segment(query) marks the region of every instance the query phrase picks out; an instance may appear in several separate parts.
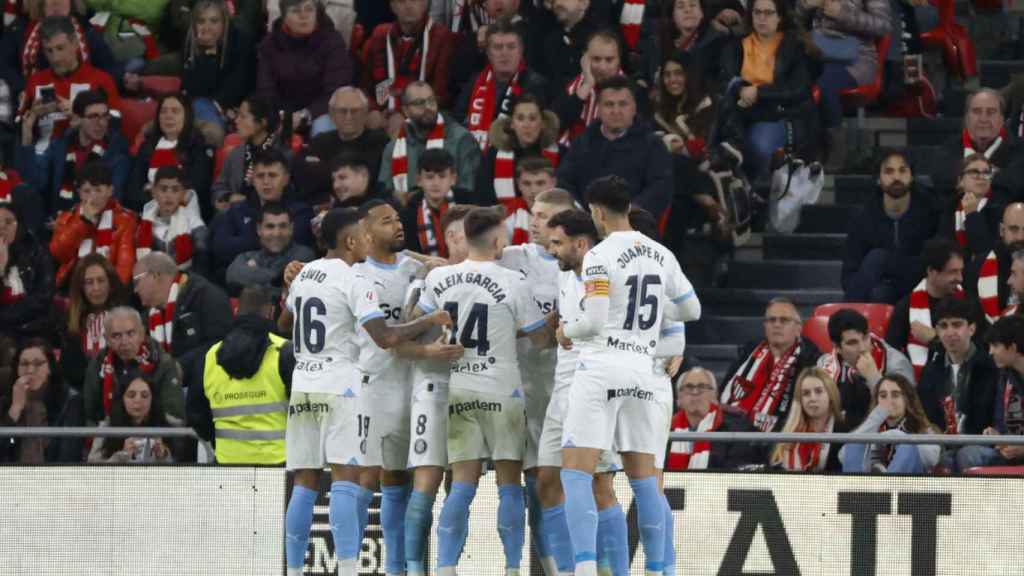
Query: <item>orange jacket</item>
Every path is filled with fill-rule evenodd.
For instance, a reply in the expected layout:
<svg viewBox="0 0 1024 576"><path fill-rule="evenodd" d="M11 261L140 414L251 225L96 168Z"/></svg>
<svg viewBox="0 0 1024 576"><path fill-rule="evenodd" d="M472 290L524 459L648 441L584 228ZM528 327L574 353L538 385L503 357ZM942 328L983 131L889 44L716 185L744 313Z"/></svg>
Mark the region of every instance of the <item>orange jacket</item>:
<svg viewBox="0 0 1024 576"><path fill-rule="evenodd" d="M58 266L57 277L57 286L64 286L79 258L79 247L83 241L95 237L96 225L79 216L79 205L70 210L62 212L58 216L50 244L50 250ZM122 282L130 286L135 259L135 237L137 218L135 214L121 206L116 200L112 200L114 237L110 249L109 258Z"/></svg>

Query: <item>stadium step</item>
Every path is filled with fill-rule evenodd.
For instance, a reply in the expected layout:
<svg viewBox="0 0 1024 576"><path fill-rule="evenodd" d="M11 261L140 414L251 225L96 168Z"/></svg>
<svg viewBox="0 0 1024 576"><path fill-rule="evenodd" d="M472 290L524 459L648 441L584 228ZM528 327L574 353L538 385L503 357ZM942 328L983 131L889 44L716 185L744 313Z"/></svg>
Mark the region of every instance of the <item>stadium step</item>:
<svg viewBox="0 0 1024 576"><path fill-rule="evenodd" d="M911 118L907 120L907 133L908 144L913 147L942 144L953 139L961 133L963 119L959 117L937 117L935 118Z"/></svg>
<svg viewBox="0 0 1024 576"><path fill-rule="evenodd" d="M764 259L836 260L842 257L846 238L846 234L764 234Z"/></svg>
<svg viewBox="0 0 1024 576"><path fill-rule="evenodd" d="M877 190L877 178L869 175L851 175L838 175L834 176L835 198L836 204L841 205L855 206L864 203L862 202Z"/></svg>
<svg viewBox="0 0 1024 576"><path fill-rule="evenodd" d="M762 261L738 261L731 263L726 284L726 288L741 289L765 288L794 289L834 288L840 285L841 261L803 260L764 260Z"/></svg>
<svg viewBox="0 0 1024 576"><path fill-rule="evenodd" d="M699 363L699 365L709 370L714 373L719 382L724 378L725 374L738 357L739 347L735 345L688 345L686 351L687 356L691 357Z"/></svg>
<svg viewBox="0 0 1024 576"><path fill-rule="evenodd" d="M854 207L842 205L826 205L810 205L804 206L801 212L800 224L796 230L796 234L825 233L846 233L849 219L854 212Z"/></svg>
<svg viewBox="0 0 1024 576"><path fill-rule="evenodd" d="M766 287L755 289L710 288L703 291L701 297L702 309L716 315L731 316L752 316L761 317L768 303L774 298L782 297L791 300L806 318L818 305L834 302L842 301L843 293L840 289L779 289Z"/></svg>
<svg viewBox="0 0 1024 576"><path fill-rule="evenodd" d="M716 316L705 316L698 322L687 325L687 345L732 345L737 346L756 339L763 338L764 332L762 316L736 316L732 317Z"/></svg>

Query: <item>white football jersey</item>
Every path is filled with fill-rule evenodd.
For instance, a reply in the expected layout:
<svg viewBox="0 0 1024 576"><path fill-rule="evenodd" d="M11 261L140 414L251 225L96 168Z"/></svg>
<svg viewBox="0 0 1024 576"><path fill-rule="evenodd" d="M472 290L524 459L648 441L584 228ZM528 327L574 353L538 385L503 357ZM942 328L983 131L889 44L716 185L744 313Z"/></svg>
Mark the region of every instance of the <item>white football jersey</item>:
<svg viewBox="0 0 1024 576"><path fill-rule="evenodd" d="M636 231L611 233L585 255L583 263L583 280L588 292L587 296L609 296L609 313L605 324L597 335L580 341L581 356L596 355L619 355L634 359L638 356L653 357L661 334L665 306L671 302L678 303L695 296L692 285L683 273L674 255L667 248Z"/></svg>
<svg viewBox="0 0 1024 576"><path fill-rule="evenodd" d="M298 392L327 393L341 395L358 394L361 383L361 373L358 367L359 349L357 339L357 328L371 319L385 317L378 305L378 298L372 283L341 259L317 259L305 265L299 275L292 283L286 301L287 308L294 315L293 336L296 364L293 374L293 389Z"/></svg>
<svg viewBox="0 0 1024 576"><path fill-rule="evenodd" d="M537 244L530 243L521 245L506 247L499 262L503 267L519 272L524 276L531 298L544 316L557 309L559 270L557 259ZM556 360L556 351L551 347L537 349L527 338L521 338L518 343L519 357L522 375L525 385L532 389L544 389L546 393L550 393L553 383Z"/></svg>
<svg viewBox="0 0 1024 576"><path fill-rule="evenodd" d="M368 257L366 261L355 265L354 269L371 282L378 297L378 305L388 324L392 325L403 323L402 310L408 286L421 268L422 264L415 260L398 254L396 264L387 264ZM397 388L408 388L410 362L378 346L365 330L358 330L358 345L360 346L359 367L367 375L371 386L389 386Z"/></svg>
<svg viewBox="0 0 1024 576"><path fill-rule="evenodd" d="M516 331L530 332L543 326L544 320L539 308L533 303L521 274L504 268L493 262L467 260L459 264L434 269L428 275L418 306L426 313L439 309L447 310L453 319L451 343L458 343L465 347L465 355L451 366L450 388L471 390L493 394L521 394L521 381L517 355Z"/></svg>
<svg viewBox="0 0 1024 576"><path fill-rule="evenodd" d="M572 270L560 272L559 283L558 308L560 320L567 324L577 321L582 314L585 289L582 278ZM579 347L574 344L572 348L567 350L558 345L557 350L557 361L555 373L555 387L553 395L571 386L579 355Z"/></svg>

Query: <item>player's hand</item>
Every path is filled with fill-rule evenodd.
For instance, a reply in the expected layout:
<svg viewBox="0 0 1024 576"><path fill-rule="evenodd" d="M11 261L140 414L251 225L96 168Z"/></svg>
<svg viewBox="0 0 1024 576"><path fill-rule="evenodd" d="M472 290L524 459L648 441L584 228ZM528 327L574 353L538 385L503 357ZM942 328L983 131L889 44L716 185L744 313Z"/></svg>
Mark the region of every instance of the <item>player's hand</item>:
<svg viewBox="0 0 1024 576"><path fill-rule="evenodd" d="M911 324L911 331L915 339L922 344L926 344L932 341L936 337L936 333L934 329L918 321L913 321Z"/></svg>
<svg viewBox="0 0 1024 576"><path fill-rule="evenodd" d="M561 321L556 331L556 338L559 344L563 349L567 350L571 350L573 346L572 340L566 337L564 333L564 329L565 323Z"/></svg>
<svg viewBox="0 0 1024 576"><path fill-rule="evenodd" d="M550 312L545 316L545 320L546 326L553 330L557 330L559 326L560 321L560 317L558 311L556 310L551 312Z"/></svg>
<svg viewBox="0 0 1024 576"><path fill-rule="evenodd" d="M448 261L446 259L435 257L427 257L423 262L425 268L425 272L428 273L432 270L439 267L448 265Z"/></svg>
<svg viewBox="0 0 1024 576"><path fill-rule="evenodd" d="M463 356L465 350L463 346L458 344L449 344L447 334L442 334L437 340L425 346L425 354L428 359L443 361L453 361L457 360Z"/></svg>
<svg viewBox="0 0 1024 576"><path fill-rule="evenodd" d="M678 372L684 361L684 356L680 355L678 356L674 356L666 359L664 367L666 374L671 378Z"/></svg>
<svg viewBox="0 0 1024 576"><path fill-rule="evenodd" d="M286 267L283 274L283 284L286 290L297 276L298 276L305 264L303 262L296 260L292 260Z"/></svg>
<svg viewBox="0 0 1024 576"><path fill-rule="evenodd" d="M439 310L432 313L427 316L428 320L435 325L445 327L452 327L452 319L449 313L444 310Z"/></svg>
<svg viewBox="0 0 1024 576"><path fill-rule="evenodd" d="M869 353L865 352L858 357L855 366L858 372L866 378L873 379L880 376L879 370L873 358Z"/></svg>

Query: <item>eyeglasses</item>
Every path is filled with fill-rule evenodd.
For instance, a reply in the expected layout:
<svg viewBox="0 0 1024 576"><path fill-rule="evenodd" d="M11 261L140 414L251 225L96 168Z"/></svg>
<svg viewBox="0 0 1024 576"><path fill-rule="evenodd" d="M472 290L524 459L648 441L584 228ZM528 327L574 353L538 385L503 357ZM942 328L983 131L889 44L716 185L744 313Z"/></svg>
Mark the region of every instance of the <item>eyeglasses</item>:
<svg viewBox="0 0 1024 576"><path fill-rule="evenodd" d="M775 16L779 13L774 10L753 10L752 15L756 18L760 17L763 18L770 18Z"/></svg>
<svg viewBox="0 0 1024 576"><path fill-rule="evenodd" d="M695 395L704 392L713 390L713 387L709 384L684 384L679 387L679 390L686 393Z"/></svg>
<svg viewBox="0 0 1024 576"><path fill-rule="evenodd" d="M132 283L133 285L137 285L143 278L150 274L150 272L149 271L145 271L140 273L133 276L132 279Z"/></svg>
<svg viewBox="0 0 1024 576"><path fill-rule="evenodd" d="M768 316L763 319L765 324L779 324L786 325L798 322L795 318L783 316Z"/></svg>
<svg viewBox="0 0 1024 576"><path fill-rule="evenodd" d="M973 169L968 169L963 172L963 175L985 180L990 180L995 176L995 171L991 169L987 170Z"/></svg>
<svg viewBox="0 0 1024 576"><path fill-rule="evenodd" d="M412 107L424 107L430 105L436 105L437 101L435 97L426 97L407 101L405 105Z"/></svg>

